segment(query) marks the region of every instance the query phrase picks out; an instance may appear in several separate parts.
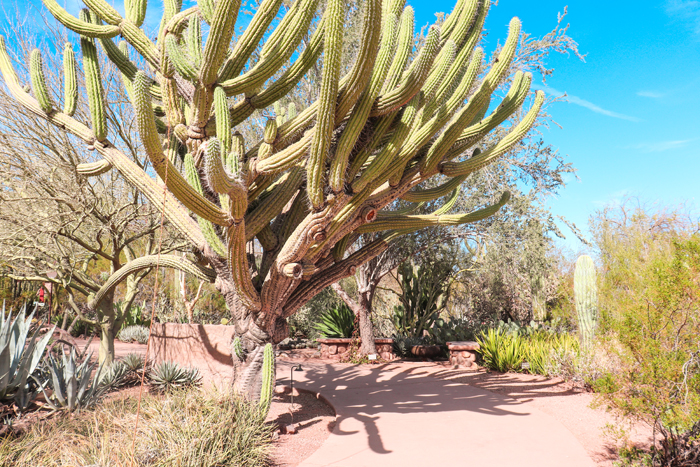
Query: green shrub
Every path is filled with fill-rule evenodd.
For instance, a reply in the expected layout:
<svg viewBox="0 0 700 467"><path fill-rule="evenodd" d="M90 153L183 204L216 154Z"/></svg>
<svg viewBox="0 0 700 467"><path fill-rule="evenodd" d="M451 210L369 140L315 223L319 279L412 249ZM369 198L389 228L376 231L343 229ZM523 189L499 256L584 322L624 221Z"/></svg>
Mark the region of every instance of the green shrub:
<svg viewBox="0 0 700 467"><path fill-rule="evenodd" d="M519 372L524 358L523 346L521 337L517 335L508 335L502 330L491 328L486 331L482 331L477 339L482 357L483 365L490 369L502 372L514 371Z"/></svg>
<svg viewBox="0 0 700 467"><path fill-rule="evenodd" d="M60 417L34 424L27 433L16 439L6 438L0 439L0 467L34 467L39 465L47 467L101 465L131 465L142 467L200 467L207 466L236 467L255 467L269 464L268 454L271 446L272 426L260 419L258 408L229 393L212 391L204 392L196 391L177 391L161 396L144 394L141 406L138 432L133 429L137 405L137 398L125 398L108 401L93 410L83 411L71 417ZM132 442L135 446L135 455L132 463Z"/></svg>
<svg viewBox="0 0 700 467"><path fill-rule="evenodd" d="M353 312L345 305L341 305L329 310L320 317L320 322L316 324L315 329L325 338L348 338L352 337L354 330L354 321L355 317Z"/></svg>

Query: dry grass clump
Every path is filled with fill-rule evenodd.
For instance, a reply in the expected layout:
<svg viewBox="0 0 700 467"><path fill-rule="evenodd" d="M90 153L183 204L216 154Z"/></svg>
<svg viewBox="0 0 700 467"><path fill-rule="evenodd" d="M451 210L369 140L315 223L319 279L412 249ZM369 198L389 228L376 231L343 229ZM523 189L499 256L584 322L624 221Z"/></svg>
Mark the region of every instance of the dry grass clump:
<svg viewBox="0 0 700 467"><path fill-rule="evenodd" d="M134 432L136 418L137 402L136 398L122 398L106 402L94 410L80 412L72 416L63 416L35 425L21 438L0 440L0 467L106 466L192 467L227 466L243 467L267 465L272 432L272 428L264 423L257 408L228 393L212 391L206 392L192 390L171 392L165 396L144 395L138 429ZM132 460L132 443L136 437L135 450Z"/></svg>

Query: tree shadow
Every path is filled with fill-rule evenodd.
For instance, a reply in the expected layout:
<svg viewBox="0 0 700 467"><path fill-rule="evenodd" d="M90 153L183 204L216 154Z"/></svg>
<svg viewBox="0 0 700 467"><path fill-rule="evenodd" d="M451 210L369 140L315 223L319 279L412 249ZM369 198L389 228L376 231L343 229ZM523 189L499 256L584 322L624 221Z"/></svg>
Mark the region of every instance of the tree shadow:
<svg viewBox="0 0 700 467"><path fill-rule="evenodd" d="M404 369L400 365L386 364L363 366L306 361L302 364L303 372L294 372L294 386L320 392L335 406L338 416L334 434L342 436L356 434L359 430L347 430L343 428L344 423L353 419L361 423L366 434L369 448L376 453L384 454L393 452L385 448L377 421L382 414L442 413L460 411L467 411L495 416L525 416L530 414L521 410L508 410L509 406L519 406L522 402L481 390L465 390L465 385L445 379L427 378L432 372L414 366ZM278 361L278 384L289 384L290 367L294 362Z"/></svg>

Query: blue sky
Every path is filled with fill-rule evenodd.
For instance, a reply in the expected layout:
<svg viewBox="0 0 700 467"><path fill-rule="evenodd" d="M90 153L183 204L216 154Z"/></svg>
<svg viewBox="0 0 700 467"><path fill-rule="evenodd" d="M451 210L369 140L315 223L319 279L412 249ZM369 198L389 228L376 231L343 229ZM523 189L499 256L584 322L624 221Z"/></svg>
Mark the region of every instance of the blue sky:
<svg viewBox="0 0 700 467"><path fill-rule="evenodd" d="M556 70L547 81L545 91L551 95L567 93L569 102L556 102L549 110L562 129L555 126L542 130L545 140L559 149L578 170L579 181L572 177L556 199L549 200L553 213L565 216L582 228L586 228L589 215L606 204L618 202L626 195L637 195L647 201L667 205L690 201L700 208L700 1L669 0L656 2L559 0L525 1L501 0L491 10L486 22L490 42L505 38L509 19L516 15L522 20L523 30L535 36L543 36L555 26L558 14L568 5L569 35L578 42L580 52L586 55L585 63L573 56L552 55L547 63ZM451 12L453 0L409 0L416 10L418 21L423 24L434 20L433 11ZM576 251L581 245L571 234L565 244Z"/></svg>
<svg viewBox="0 0 700 467"><path fill-rule="evenodd" d="M578 170L579 181L572 176L557 198L549 200L553 212L567 217L585 231L589 215L606 204L616 202L628 195L637 195L646 201L673 204L690 201L700 208L700 66L700 0L620 1L549 0L533 1L501 0L491 8L485 27L489 32L487 49L506 37L508 21L515 15L522 20L523 30L535 36L541 36L552 30L559 14L568 5L569 35L579 43L579 51L586 56L585 63L574 56L552 55L547 64L556 71L542 88L551 95L568 94L568 102L556 102L549 110L557 124L542 130L544 139L565 154ZM415 8L418 25L434 22L436 11L451 12L455 0L407 0ZM150 0L148 23L157 28L161 2ZM80 0L58 1L76 14ZM17 8L16 0L0 0L4 9L9 12ZM581 246L569 233L566 245L575 250ZM29 4L39 5L39 0L19 3L23 9Z"/></svg>

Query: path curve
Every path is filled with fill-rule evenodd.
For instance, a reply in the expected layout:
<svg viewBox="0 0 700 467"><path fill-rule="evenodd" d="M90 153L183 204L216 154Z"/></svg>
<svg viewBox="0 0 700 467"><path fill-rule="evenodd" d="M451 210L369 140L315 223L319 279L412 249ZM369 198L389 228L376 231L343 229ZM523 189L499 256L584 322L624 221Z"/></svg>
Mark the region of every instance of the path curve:
<svg viewBox="0 0 700 467"><path fill-rule="evenodd" d="M302 363L303 371L294 372L294 386L321 392L335 408L338 414L338 421L332 433L321 448L301 463L299 467L360 467L364 466L401 467L445 465L479 467L529 467L591 467L595 465L579 442L563 425L528 402L523 402L468 385L430 377L427 370L402 364L364 365L333 364L307 361ZM289 385L292 362L278 360L277 383Z"/></svg>

